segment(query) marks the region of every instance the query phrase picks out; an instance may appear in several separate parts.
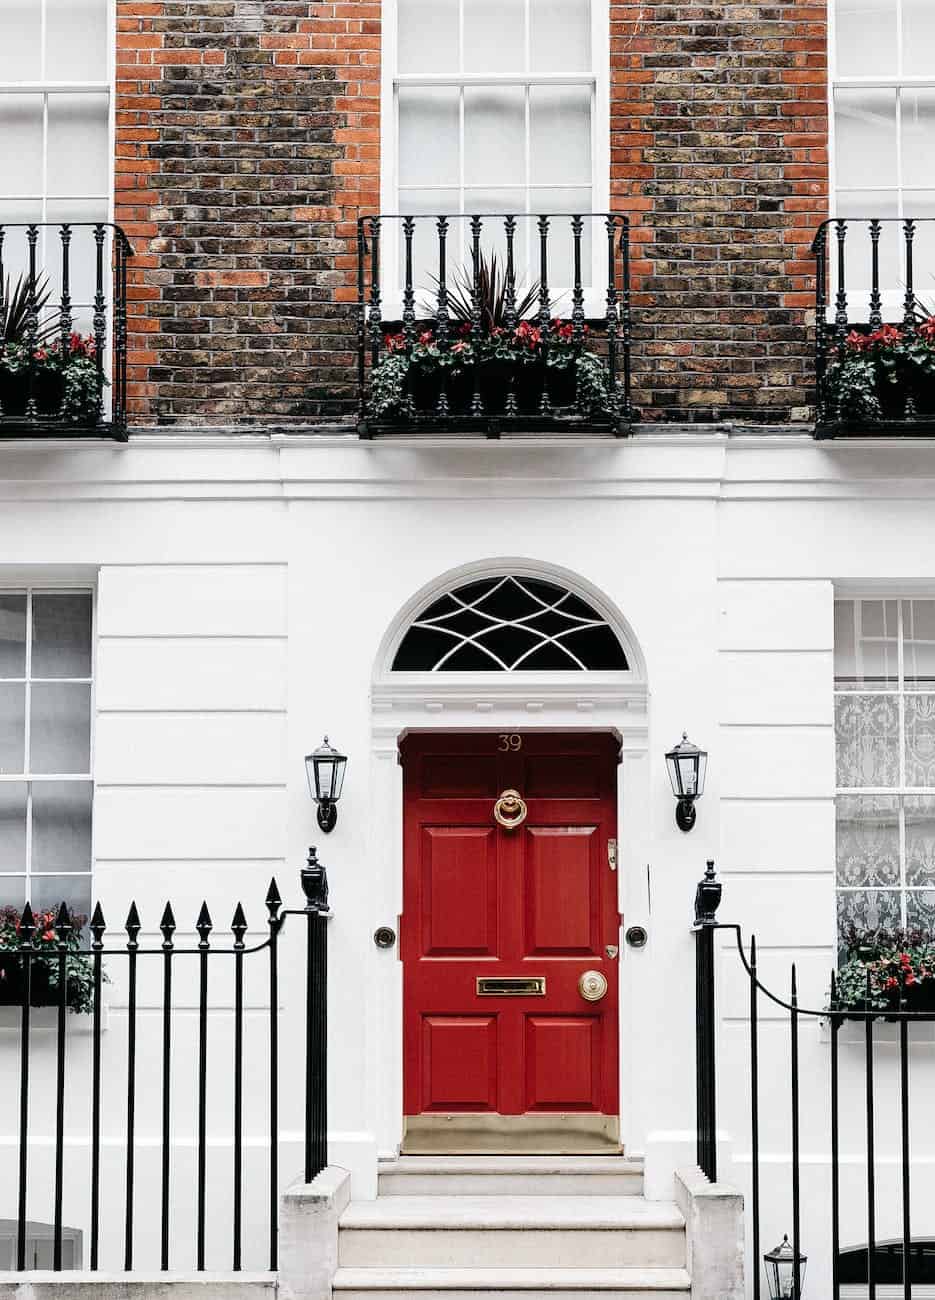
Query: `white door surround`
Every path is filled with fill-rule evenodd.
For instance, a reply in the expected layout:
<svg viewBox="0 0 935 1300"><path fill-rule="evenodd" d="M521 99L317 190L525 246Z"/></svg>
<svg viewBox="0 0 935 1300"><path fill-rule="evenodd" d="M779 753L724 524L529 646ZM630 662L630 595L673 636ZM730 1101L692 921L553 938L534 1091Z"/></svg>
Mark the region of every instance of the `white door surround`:
<svg viewBox="0 0 935 1300"><path fill-rule="evenodd" d="M448 572L415 595L400 612L383 639L377 658L371 692L371 780L370 859L374 901L373 926L396 920L402 910L402 770L398 762L398 742L409 730L519 732L526 730L610 731L619 736L622 750L618 776L618 891L620 912L624 914L630 868L638 861L649 799L647 688L645 666L639 645L623 617L608 598L574 573L527 559L503 558L468 565ZM412 619L443 592L469 581L508 573L564 584L604 615L624 646L630 670L617 672L480 672L392 673L391 667L397 647ZM402 969L397 947L386 952L371 948L366 1027L370 1065L367 1083L370 1114L375 1117L377 1146L380 1157L396 1157L402 1137ZM621 941L621 1138L626 1143L628 968Z"/></svg>

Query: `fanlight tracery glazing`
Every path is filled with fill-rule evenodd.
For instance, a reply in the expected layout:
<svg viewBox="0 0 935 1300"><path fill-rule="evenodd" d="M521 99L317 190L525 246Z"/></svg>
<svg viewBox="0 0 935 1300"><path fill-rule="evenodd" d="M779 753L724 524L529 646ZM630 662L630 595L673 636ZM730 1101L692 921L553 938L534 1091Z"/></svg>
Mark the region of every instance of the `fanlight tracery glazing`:
<svg viewBox="0 0 935 1300"><path fill-rule="evenodd" d="M437 672L450 671L589 671L626 670L629 665L622 645L605 618L586 601L568 589L548 581L513 575L505 575L471 581L437 598L413 621L402 639L393 662L393 671Z"/></svg>

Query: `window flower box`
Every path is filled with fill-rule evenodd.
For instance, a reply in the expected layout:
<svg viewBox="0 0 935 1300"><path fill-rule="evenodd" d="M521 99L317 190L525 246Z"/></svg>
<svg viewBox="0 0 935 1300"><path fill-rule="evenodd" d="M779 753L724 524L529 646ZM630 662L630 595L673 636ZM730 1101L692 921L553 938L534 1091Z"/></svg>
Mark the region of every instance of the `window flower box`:
<svg viewBox="0 0 935 1300"><path fill-rule="evenodd" d="M82 951L82 929L87 919L74 914L67 930L59 931L54 912L35 913L32 945L29 1002L32 1007L58 1006L60 994L59 975L60 970L59 935L63 935L66 948L65 965L66 1005L72 1013L89 1012L93 1009L94 989L93 964L89 953ZM23 954L26 943L22 927L22 914L14 908L0 908L0 1006L22 1006L26 997L26 959Z"/></svg>
<svg viewBox="0 0 935 1300"><path fill-rule="evenodd" d="M411 343L402 331L385 336L385 350L371 377L369 412L379 421L480 416L544 418L570 416L616 419L619 402L606 367L598 356L587 350L588 326L555 319L544 328L525 319L512 329L496 326L487 334L464 322L456 331L454 341L440 341L433 329L420 329Z"/></svg>
<svg viewBox="0 0 935 1300"><path fill-rule="evenodd" d="M839 969L835 981L832 1000L829 1010L862 1012L877 1011L883 1016L900 1011L935 1015L935 938L920 930L896 930L858 931L852 928L844 936L846 959Z"/></svg>
<svg viewBox="0 0 935 1300"><path fill-rule="evenodd" d="M869 331L851 329L833 352L821 387L821 400L826 422L833 426L859 428L874 432L876 426L935 422L935 316L930 316L909 328L884 325Z"/></svg>
<svg viewBox="0 0 935 1300"><path fill-rule="evenodd" d="M93 429L99 423L103 390L108 381L97 366L95 340L73 332L66 345L59 339L40 344L32 351L22 342L7 343L0 348L0 411L5 419L25 419L30 415L29 402L32 398L34 416L85 429Z"/></svg>

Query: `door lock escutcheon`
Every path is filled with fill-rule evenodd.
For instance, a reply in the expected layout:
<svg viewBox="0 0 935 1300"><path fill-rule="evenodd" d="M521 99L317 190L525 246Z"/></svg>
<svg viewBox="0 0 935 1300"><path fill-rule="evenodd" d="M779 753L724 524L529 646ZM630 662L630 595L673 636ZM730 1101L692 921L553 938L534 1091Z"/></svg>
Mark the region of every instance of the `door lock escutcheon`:
<svg viewBox="0 0 935 1300"><path fill-rule="evenodd" d="M589 1002L596 1002L602 1000L608 991L608 982L606 976L600 971L590 970L582 973L578 981L578 989L582 998Z"/></svg>

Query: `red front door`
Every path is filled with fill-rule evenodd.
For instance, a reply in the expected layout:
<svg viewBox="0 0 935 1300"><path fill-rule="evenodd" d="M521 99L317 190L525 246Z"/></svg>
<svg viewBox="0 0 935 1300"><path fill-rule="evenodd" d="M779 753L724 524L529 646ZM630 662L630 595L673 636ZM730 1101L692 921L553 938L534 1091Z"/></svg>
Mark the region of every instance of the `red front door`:
<svg viewBox="0 0 935 1300"><path fill-rule="evenodd" d="M470 1117L526 1117L517 1124L543 1133L566 1122L607 1134L611 1126L599 1118L618 1114L618 914L615 870L617 740L606 734L410 734L400 746L404 770L404 905L400 950L404 965L404 1097L408 1133L434 1116L439 1130ZM493 810L499 795L516 790L526 803L526 819L513 830L498 823ZM588 1001L584 993L600 994L602 979L581 982L588 971L606 979L606 994ZM509 1132L509 1121L493 1119L490 1129ZM508 801L506 821L517 816Z"/></svg>

